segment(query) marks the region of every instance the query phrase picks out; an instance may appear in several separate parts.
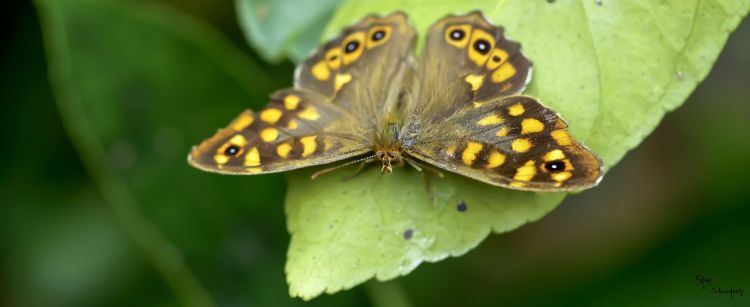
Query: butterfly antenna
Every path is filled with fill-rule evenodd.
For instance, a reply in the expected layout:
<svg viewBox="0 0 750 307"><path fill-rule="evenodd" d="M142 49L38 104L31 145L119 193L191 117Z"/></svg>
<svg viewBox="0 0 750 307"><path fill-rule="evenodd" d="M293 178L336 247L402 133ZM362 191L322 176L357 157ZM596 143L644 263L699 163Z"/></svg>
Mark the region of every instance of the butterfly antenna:
<svg viewBox="0 0 750 307"><path fill-rule="evenodd" d="M371 155L362 158L347 162L343 164L328 168L318 171L311 175L311 179L315 179L320 176L322 175L336 170L350 165L362 162L363 164L371 162L375 161L374 160L375 155Z"/></svg>

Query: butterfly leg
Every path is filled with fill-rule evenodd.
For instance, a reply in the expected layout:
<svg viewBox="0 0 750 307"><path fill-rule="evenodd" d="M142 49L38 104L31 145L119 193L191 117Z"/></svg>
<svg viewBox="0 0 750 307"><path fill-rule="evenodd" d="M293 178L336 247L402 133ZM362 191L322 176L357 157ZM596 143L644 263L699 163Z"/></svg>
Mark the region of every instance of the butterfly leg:
<svg viewBox="0 0 750 307"><path fill-rule="evenodd" d="M444 178L444 174L440 171L436 169L426 165L422 164L415 160L408 158L403 159L415 169L420 172L422 180L424 184L425 189L427 192L430 199L434 198L431 191L431 182L430 178L429 173L432 173L440 178Z"/></svg>
<svg viewBox="0 0 750 307"><path fill-rule="evenodd" d="M375 158L368 158L370 159L362 160L355 171L355 173L349 176L344 177L342 181L348 181L353 179L357 177L364 169L366 165L370 163L375 162Z"/></svg>

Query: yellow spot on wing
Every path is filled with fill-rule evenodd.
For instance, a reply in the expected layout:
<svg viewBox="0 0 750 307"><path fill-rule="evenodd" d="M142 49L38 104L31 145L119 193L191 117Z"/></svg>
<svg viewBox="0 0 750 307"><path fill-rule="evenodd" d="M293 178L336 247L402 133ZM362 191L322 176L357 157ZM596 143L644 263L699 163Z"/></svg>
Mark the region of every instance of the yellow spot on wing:
<svg viewBox="0 0 750 307"><path fill-rule="evenodd" d="M307 120L314 121L320 118L320 116L316 109L314 107L310 106L303 111L298 114L298 117Z"/></svg>
<svg viewBox="0 0 750 307"><path fill-rule="evenodd" d="M478 28L473 29L468 48L468 57L478 65L484 65L489 57L491 51L495 44L495 40L493 36L487 32ZM484 55L474 48L476 42L481 39L486 41L490 45L485 48L489 48Z"/></svg>
<svg viewBox="0 0 750 307"><path fill-rule="evenodd" d="M508 130L508 128L506 127L502 127L501 129L496 132L496 136L500 137L504 137L507 136Z"/></svg>
<svg viewBox="0 0 750 307"><path fill-rule="evenodd" d="M334 47L326 52L325 57L329 67L334 70L336 70L340 67L342 59L341 58L341 54L342 50L338 47Z"/></svg>
<svg viewBox="0 0 750 307"><path fill-rule="evenodd" d="M257 147L253 147L247 154L245 158L245 166L253 167L255 166L259 166L261 163L259 153Z"/></svg>
<svg viewBox="0 0 750 307"><path fill-rule="evenodd" d="M342 44L342 48L346 48L347 45L351 42L357 42L358 44L357 48L352 51L347 53L346 50L343 56L343 64L348 65L353 62L357 60L362 54L366 44L365 39L365 34L362 30L358 32L355 32L351 34L344 39Z"/></svg>
<svg viewBox="0 0 750 307"><path fill-rule="evenodd" d="M300 140L303 146L303 150L302 157L306 157L310 155L315 151L317 147L316 140L317 136L309 136L305 137L302 137Z"/></svg>
<svg viewBox="0 0 750 307"><path fill-rule="evenodd" d="M471 85L472 92L473 91L477 91L482 85L484 77L484 75L468 75L465 77L465 81Z"/></svg>
<svg viewBox="0 0 750 307"><path fill-rule="evenodd" d="M292 149L292 147L290 144L286 143L279 145L276 150L278 155L282 158L287 158L288 154Z"/></svg>
<svg viewBox="0 0 750 307"><path fill-rule="evenodd" d="M351 74L338 74L336 75L335 84L335 91L338 92L342 87L350 82L352 78Z"/></svg>
<svg viewBox="0 0 750 307"><path fill-rule="evenodd" d="M517 168L516 173L513 178L514 180L523 181L527 182L533 179L533 178L536 174L535 162L532 160L526 162L524 166Z"/></svg>
<svg viewBox="0 0 750 307"><path fill-rule="evenodd" d="M323 81L327 81L330 77L330 72L328 67L324 61L320 61L313 66L311 70L312 75L318 80Z"/></svg>
<svg viewBox="0 0 750 307"><path fill-rule="evenodd" d="M511 116L517 116L521 115L526 111L521 103L517 103L513 105L509 107L508 106L508 111Z"/></svg>
<svg viewBox="0 0 750 307"><path fill-rule="evenodd" d="M241 115L230 124L231 128L236 131L240 131L246 128L250 125L252 124L253 120L254 120L252 115L248 112Z"/></svg>
<svg viewBox="0 0 750 307"><path fill-rule="evenodd" d="M498 115L492 114L494 115L489 115L476 122L480 126L484 126L495 125L499 124L503 122L503 118Z"/></svg>
<svg viewBox="0 0 750 307"><path fill-rule="evenodd" d="M531 140L523 138L525 139L515 139L511 145L512 149L517 152L525 152L529 150L532 146Z"/></svg>
<svg viewBox="0 0 750 307"><path fill-rule="evenodd" d="M247 141L243 135L239 134L235 135L229 140L229 143L242 147L246 145L247 143Z"/></svg>
<svg viewBox="0 0 750 307"><path fill-rule="evenodd" d="M485 166L488 168L493 168L497 167L501 165L505 162L506 156L498 152L492 152L489 157L489 160L487 165Z"/></svg>
<svg viewBox="0 0 750 307"><path fill-rule="evenodd" d="M516 74L516 70L514 66L510 63L505 63L492 74L492 81L495 83L499 83L507 80L512 77Z"/></svg>
<svg viewBox="0 0 750 307"><path fill-rule="evenodd" d="M454 25L447 27L444 34L444 38L449 44L459 48L465 48L468 43L471 27L470 25L465 24L463 25ZM451 39L450 34L455 30L462 30L465 36L460 40L456 41L456 40Z"/></svg>
<svg viewBox="0 0 750 307"><path fill-rule="evenodd" d="M287 129L292 130L297 128L298 126L298 124L296 120L291 118L288 124Z"/></svg>
<svg viewBox="0 0 750 307"><path fill-rule="evenodd" d="M494 70L507 61L507 60L509 56L507 52L506 51L499 48L495 48L490 55L490 57L488 61L487 62L486 66L488 70Z"/></svg>
<svg viewBox="0 0 750 307"><path fill-rule="evenodd" d="M466 147L462 153L462 159L464 163L465 164L470 166L476 159L478 153L482 150L483 146L482 144L473 142L468 142Z"/></svg>
<svg viewBox="0 0 750 307"><path fill-rule="evenodd" d="M555 173L550 175L552 179L558 182L563 182L567 180L572 177L572 173L567 171L565 172Z"/></svg>
<svg viewBox="0 0 750 307"><path fill-rule="evenodd" d="M569 135L565 130L559 129L560 130L555 130L551 132L551 135L558 145L563 146L567 146L572 144L572 141Z"/></svg>
<svg viewBox="0 0 750 307"><path fill-rule="evenodd" d="M268 108L270 109L263 110L260 114L260 116L261 120L266 122L270 124L274 124L279 120L282 115L282 111L274 108Z"/></svg>
<svg viewBox="0 0 750 307"><path fill-rule="evenodd" d="M543 156L543 160L545 161L549 161L560 160L565 159L565 155L562 150L558 149L554 149Z"/></svg>
<svg viewBox="0 0 750 307"><path fill-rule="evenodd" d="M324 139L324 150L326 150L326 151L332 148L333 147L333 143L328 139L326 139L328 138Z"/></svg>
<svg viewBox="0 0 750 307"><path fill-rule="evenodd" d="M229 161L229 157L223 154L218 154L214 156L214 160L217 164L221 165L226 163Z"/></svg>
<svg viewBox="0 0 750 307"><path fill-rule="evenodd" d="M278 136L278 130L274 128L266 128L260 131L260 136L263 141L267 142L271 142L275 140Z"/></svg>
<svg viewBox="0 0 750 307"><path fill-rule="evenodd" d="M294 110L297 108L300 101L300 97L295 95L289 95L284 98L284 105L287 110Z"/></svg>
<svg viewBox="0 0 750 307"><path fill-rule="evenodd" d="M522 182L512 182L510 185L514 187L526 187L526 183Z"/></svg>
<svg viewBox="0 0 750 307"><path fill-rule="evenodd" d="M522 134L526 134L540 132L544 130L544 124L540 121L536 119L532 118L527 118L522 121L521 126L522 130L521 132Z"/></svg>

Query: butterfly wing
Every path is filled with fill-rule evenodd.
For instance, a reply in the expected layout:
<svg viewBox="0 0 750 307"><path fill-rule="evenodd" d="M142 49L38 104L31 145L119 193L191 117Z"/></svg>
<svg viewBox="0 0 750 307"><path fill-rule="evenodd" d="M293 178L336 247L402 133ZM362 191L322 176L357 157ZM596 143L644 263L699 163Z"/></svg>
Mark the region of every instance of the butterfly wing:
<svg viewBox="0 0 750 307"><path fill-rule="evenodd" d="M388 108L384 104L395 104L402 79L408 74L414 33L403 14L396 13L383 17L370 16L351 27L344 29L340 36L326 43L296 69L294 88L282 90L272 95L270 103L257 114L249 110L240 114L226 127L193 148L188 160L191 165L206 171L230 174L252 174L276 172L329 163L365 154L372 150L371 134L375 127L373 118L381 117Z"/></svg>
<svg viewBox="0 0 750 307"><path fill-rule="evenodd" d="M429 30L425 47L419 60L418 71L420 83L413 91L420 96L419 106L414 106L419 114L426 114L437 118L449 116L468 103L480 104L501 97L521 93L530 80L532 64L521 52L519 43L506 39L503 27L494 26L484 18L480 12L474 12L459 16L449 15L436 22Z"/></svg>
<svg viewBox="0 0 750 307"><path fill-rule="evenodd" d="M370 150L369 142L362 130L346 111L334 105L324 97L318 94L302 90L288 89L279 91L272 95L270 103L257 114L248 109L238 116L226 127L193 148L188 158L190 164L205 171L232 174L251 174L279 172L304 167L324 164L364 154Z"/></svg>
<svg viewBox="0 0 750 307"><path fill-rule="evenodd" d="M598 183L602 176L601 161L588 149L569 135L567 125L559 115L542 105L533 98L525 96L510 96L486 103L479 107L467 106L445 121L423 126L420 134L412 133L404 151L409 155L443 169L494 185L523 190L548 191L576 190L592 187Z"/></svg>
<svg viewBox="0 0 750 307"><path fill-rule="evenodd" d="M505 38L503 28L491 25L480 13L475 12L460 16L446 16L431 27L417 73L418 84L412 90L406 100L408 120L402 131L405 154L447 170L494 185L523 190L554 191L586 188L595 185L601 177L601 162L594 154L568 134L566 123L554 112L530 97L514 95L522 91L531 78L531 63L520 51L520 45Z"/></svg>

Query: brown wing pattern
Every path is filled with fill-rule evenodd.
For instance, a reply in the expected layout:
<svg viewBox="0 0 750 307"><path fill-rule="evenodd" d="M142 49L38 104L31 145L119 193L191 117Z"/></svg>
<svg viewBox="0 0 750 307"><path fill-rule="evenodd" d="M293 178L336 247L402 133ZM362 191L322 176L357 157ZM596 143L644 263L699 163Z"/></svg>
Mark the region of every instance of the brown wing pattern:
<svg viewBox="0 0 750 307"><path fill-rule="evenodd" d="M520 44L506 39L503 27L491 25L479 11L459 16L450 15L436 22L430 29L418 69L419 78L426 81L421 84L422 100L428 101L423 106L427 114L448 115L468 104L475 103L479 104L501 97L521 93L530 80L532 64L520 51ZM445 101L448 96L451 101Z"/></svg>
<svg viewBox="0 0 750 307"><path fill-rule="evenodd" d="M410 133L409 147L403 148L409 155L446 170L494 185L524 190L560 191L587 188L597 184L601 176L601 161L588 149L569 135L566 123L554 112L543 106L533 98L525 96L513 96L486 103L479 107L467 106L443 123L423 126L422 133Z"/></svg>
<svg viewBox="0 0 750 307"><path fill-rule="evenodd" d="M354 103L359 104L366 89L382 94L389 93L390 81L398 80L411 59L415 36L414 30L408 23L406 15L397 12L383 17L369 16L352 26L343 30L339 36L327 42L296 69L295 76L295 86L322 94L347 110Z"/></svg>
<svg viewBox="0 0 750 307"><path fill-rule="evenodd" d="M246 174L269 173L328 163L363 154L370 150L368 140L346 112L329 102L326 98L314 93L292 89L280 90L272 95L270 104L256 114L250 110L246 110L238 116L226 127L193 148L188 158L189 164L206 171L231 174Z"/></svg>

